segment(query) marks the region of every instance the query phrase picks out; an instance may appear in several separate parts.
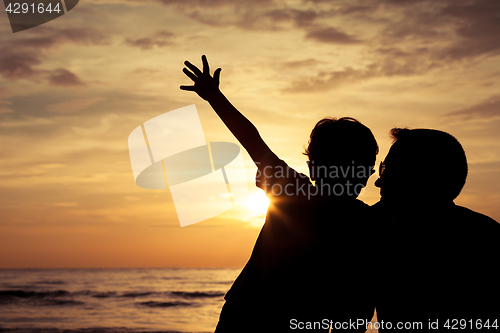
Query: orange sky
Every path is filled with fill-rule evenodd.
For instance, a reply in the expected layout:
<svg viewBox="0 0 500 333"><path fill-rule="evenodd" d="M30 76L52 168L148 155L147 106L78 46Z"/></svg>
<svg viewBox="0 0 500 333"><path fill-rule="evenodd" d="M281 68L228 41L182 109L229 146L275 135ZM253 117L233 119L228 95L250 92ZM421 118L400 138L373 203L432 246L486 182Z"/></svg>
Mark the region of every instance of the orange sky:
<svg viewBox="0 0 500 333"><path fill-rule="evenodd" d="M305 156L301 155L313 125L323 116L353 116L372 128L381 148L378 163L390 148L389 129L396 126L436 128L452 133L464 145L471 169L465 189L455 202L500 220L499 194L500 184L500 76L500 25L498 21L500 6L497 0L436 0L430 1L376 0L372 1L276 0L160 0L156 1L114 0L85 0L67 14L44 25L13 34L5 12L0 15L0 267L241 267L247 261L264 217L245 204L209 220L181 229L169 191L140 189L134 182L127 147L128 134L142 123L158 115L191 104L196 104L207 141L235 141L209 106L195 94L179 90L179 85L191 83L181 71L186 58L199 65L201 54L206 54L213 68L222 67L221 90L253 122L273 151L295 168L306 173ZM256 170L248 155L244 153L250 194L258 196L253 179ZM371 204L380 198L373 177L361 199ZM415 171L428 166L424 159Z"/></svg>

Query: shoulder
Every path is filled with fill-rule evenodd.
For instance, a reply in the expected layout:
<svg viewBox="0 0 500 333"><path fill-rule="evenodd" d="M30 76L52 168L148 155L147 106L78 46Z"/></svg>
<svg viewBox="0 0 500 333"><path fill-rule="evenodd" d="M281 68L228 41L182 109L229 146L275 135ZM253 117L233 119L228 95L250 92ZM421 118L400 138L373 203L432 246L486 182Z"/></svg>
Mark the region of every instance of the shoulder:
<svg viewBox="0 0 500 333"><path fill-rule="evenodd" d="M261 163L258 166L256 177L256 185L267 193L276 196L300 197L308 194L309 187L312 185L308 176L293 169L284 161L278 158L274 153L270 153L263 158Z"/></svg>
<svg viewBox="0 0 500 333"><path fill-rule="evenodd" d="M489 228L492 230L496 230L496 232L500 232L500 225L497 221L492 218L488 216L472 210L465 207L456 205L454 208L455 212L454 212L457 217L462 220L465 220L469 222L474 224L479 227Z"/></svg>
<svg viewBox="0 0 500 333"><path fill-rule="evenodd" d="M288 165L285 161L281 159L275 154L271 152L265 156L263 158L261 162L257 164L258 169L258 173L262 174L266 177L271 177L282 178L286 176L295 176L300 178L304 178L310 180L308 176L302 173L296 171Z"/></svg>

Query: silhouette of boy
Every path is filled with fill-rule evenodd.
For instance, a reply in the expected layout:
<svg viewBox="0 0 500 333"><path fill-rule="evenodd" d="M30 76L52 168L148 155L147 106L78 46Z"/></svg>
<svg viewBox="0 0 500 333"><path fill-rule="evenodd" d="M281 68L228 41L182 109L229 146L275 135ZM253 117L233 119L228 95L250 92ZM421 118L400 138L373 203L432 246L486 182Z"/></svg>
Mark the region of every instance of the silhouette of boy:
<svg viewBox="0 0 500 333"><path fill-rule="evenodd" d="M374 206L374 211L380 218L377 258L378 276L376 305L378 322L384 321L385 326L380 328L378 332L393 331L437 332L458 329L467 331L498 329L500 324L500 292L497 267L500 260L500 225L491 218L455 204L453 200L459 195L465 183L468 169L465 153L459 142L451 135L442 131L427 129L404 129L396 128L391 131L395 140L379 171L380 177L375 184L381 188L381 201Z"/></svg>
<svg viewBox="0 0 500 333"><path fill-rule="evenodd" d="M271 201L264 225L259 235L249 261L226 295L216 332L286 332L303 328L313 331L328 332L330 327L337 325L341 330L364 332L366 327L353 327L352 323L360 319L371 320L374 308L368 295L371 285L364 275L365 265L371 257L368 238L371 232L367 205L356 199L373 172L378 146L372 132L354 118L327 118L320 120L312 130L308 147L305 153L309 159L308 165L314 186L306 175L296 172L274 154L262 139L254 125L237 110L224 96L219 89L220 68L211 76L206 56L202 56L203 72L186 60L183 72L194 81L194 86L180 86L184 90L193 91L209 102L217 114L246 150L257 166L256 185L265 191Z"/></svg>

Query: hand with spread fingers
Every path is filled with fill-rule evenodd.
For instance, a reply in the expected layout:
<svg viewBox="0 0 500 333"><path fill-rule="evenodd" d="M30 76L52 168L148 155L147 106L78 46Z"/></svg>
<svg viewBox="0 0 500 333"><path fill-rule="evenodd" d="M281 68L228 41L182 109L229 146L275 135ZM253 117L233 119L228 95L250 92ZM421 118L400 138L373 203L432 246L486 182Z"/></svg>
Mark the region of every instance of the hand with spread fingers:
<svg viewBox="0 0 500 333"><path fill-rule="evenodd" d="M255 163L259 165L264 157L272 153L260 136L259 132L251 122L232 105L219 89L220 68L216 69L212 78L207 59L204 54L202 57L203 68L203 72L194 65L187 61L185 61L186 68L182 70L195 84L191 86L180 86L180 89L188 91L194 91L202 98L208 102L227 127L233 134L248 152Z"/></svg>
<svg viewBox="0 0 500 333"><path fill-rule="evenodd" d="M197 67L188 61L184 63L187 68L184 68L183 71L195 84L191 86L180 86L180 89L188 91L193 91L197 93L203 99L208 101L210 97L214 96L220 92L219 88L221 68L216 69L214 73L213 78L210 74L209 64L205 55L203 55L202 58L203 68L203 72Z"/></svg>

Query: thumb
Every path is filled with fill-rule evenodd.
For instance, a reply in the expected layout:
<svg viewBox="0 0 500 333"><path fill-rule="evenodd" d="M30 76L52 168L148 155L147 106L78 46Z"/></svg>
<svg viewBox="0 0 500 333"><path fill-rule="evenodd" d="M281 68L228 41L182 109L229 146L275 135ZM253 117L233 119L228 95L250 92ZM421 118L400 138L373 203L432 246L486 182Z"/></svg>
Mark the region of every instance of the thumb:
<svg viewBox="0 0 500 333"><path fill-rule="evenodd" d="M220 73L222 69L220 68L218 68L214 73L214 78L217 84L218 86L220 82Z"/></svg>

